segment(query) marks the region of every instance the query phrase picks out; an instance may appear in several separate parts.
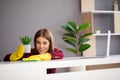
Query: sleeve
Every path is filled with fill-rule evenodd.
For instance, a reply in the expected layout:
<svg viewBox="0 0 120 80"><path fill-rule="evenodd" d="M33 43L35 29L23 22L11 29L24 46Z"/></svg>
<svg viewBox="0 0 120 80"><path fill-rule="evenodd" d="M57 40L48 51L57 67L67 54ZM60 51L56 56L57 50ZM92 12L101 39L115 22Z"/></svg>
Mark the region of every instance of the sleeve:
<svg viewBox="0 0 120 80"><path fill-rule="evenodd" d="M23 57L15 61L23 60L21 59L26 58L32 55L32 53L24 53ZM3 58L3 61L10 61L10 57L12 53L8 54Z"/></svg>
<svg viewBox="0 0 120 80"><path fill-rule="evenodd" d="M3 61L10 61L10 55L12 54L7 54L3 59Z"/></svg>
<svg viewBox="0 0 120 80"><path fill-rule="evenodd" d="M64 53L60 50L56 48L55 48L52 54L52 60L58 59L62 59L64 57ZM55 73L56 72L56 68L50 68L52 69L47 69L47 74Z"/></svg>
<svg viewBox="0 0 120 80"><path fill-rule="evenodd" d="M64 57L64 53L60 50L57 48L55 48L52 54L52 59L62 59Z"/></svg>

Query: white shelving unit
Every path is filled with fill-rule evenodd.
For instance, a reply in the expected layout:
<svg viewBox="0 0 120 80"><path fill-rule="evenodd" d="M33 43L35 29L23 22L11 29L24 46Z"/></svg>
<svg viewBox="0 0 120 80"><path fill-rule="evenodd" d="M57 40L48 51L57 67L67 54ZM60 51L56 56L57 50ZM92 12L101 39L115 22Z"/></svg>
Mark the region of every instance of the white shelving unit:
<svg viewBox="0 0 120 80"><path fill-rule="evenodd" d="M112 45L111 44L111 37L114 36L120 36L120 33L111 33L109 30L108 33L104 33L96 34L92 34L96 37L105 37L103 36L107 37L107 46L106 50L107 48L106 52L106 56L109 57L110 55L110 46L114 46ZM115 54L113 55L117 55L119 54Z"/></svg>
<svg viewBox="0 0 120 80"><path fill-rule="evenodd" d="M115 54L117 53L120 53L119 48L117 51L116 48L117 50L116 46L119 47L120 47L119 41L118 39L120 38L119 34L120 36L120 9L117 10L119 11L113 11L112 8L113 0L92 0L89 2L88 2L89 0L81 0L81 15L82 23L90 23L90 28L85 30L84 33L88 32L92 32L93 34L93 36L89 38L92 40L88 42L91 46L91 48L84 53L89 55L87 56L96 56L97 54L101 54L101 53L105 54L109 54L107 53L111 52L113 56ZM100 34L96 34L96 29L99 28L100 28L101 33ZM115 42L116 40L112 38L116 38L117 36L117 43ZM110 34L108 34L107 30L110 30ZM108 5L104 5L109 2L110 4ZM90 51L93 54L89 54ZM120 3L120 1L118 0L118 3ZM113 45L113 43L114 43L116 44ZM102 47L103 49L103 50L101 49ZM113 50L114 47L115 50ZM106 45L107 42L107 47ZM106 49L106 53L105 52ZM113 51L111 51L112 49ZM115 51L115 53L113 52Z"/></svg>

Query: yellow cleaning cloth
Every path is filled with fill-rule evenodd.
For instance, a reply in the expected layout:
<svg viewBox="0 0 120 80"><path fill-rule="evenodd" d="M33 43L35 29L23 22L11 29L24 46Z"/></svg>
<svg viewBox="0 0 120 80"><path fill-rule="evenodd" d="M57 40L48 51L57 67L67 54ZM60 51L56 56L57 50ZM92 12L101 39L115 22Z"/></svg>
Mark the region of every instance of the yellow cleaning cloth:
<svg viewBox="0 0 120 80"><path fill-rule="evenodd" d="M18 60L23 56L24 52L24 45L18 45L18 46L15 52L13 52L10 56L10 61L14 61Z"/></svg>
<svg viewBox="0 0 120 80"><path fill-rule="evenodd" d="M49 53L42 53L44 54L33 55L27 58L23 58L22 61L38 61L47 60L51 60L51 54Z"/></svg>

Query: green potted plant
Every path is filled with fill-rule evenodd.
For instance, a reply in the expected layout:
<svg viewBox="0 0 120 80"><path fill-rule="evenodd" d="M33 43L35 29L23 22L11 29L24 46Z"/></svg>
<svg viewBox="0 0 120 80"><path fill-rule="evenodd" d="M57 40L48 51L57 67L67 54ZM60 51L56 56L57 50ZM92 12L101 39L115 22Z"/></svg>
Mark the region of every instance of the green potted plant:
<svg viewBox="0 0 120 80"><path fill-rule="evenodd" d="M72 46L72 48L67 48L65 49L71 52L76 54L76 56L83 56L83 52L89 48L90 48L91 45L87 43L86 42L90 40L88 37L88 36L92 35L91 31L90 33L82 33L82 31L90 26L90 24L89 23L85 23L77 25L76 23L72 21L68 21L66 24L66 25L60 27L66 31L65 35L64 33L63 35L63 39L64 41Z"/></svg>
<svg viewBox="0 0 120 80"><path fill-rule="evenodd" d="M32 38L27 36L23 36L21 37L20 35L19 39L20 37L20 40L24 46L25 50L24 48L24 53L31 53L31 45L30 44L32 40Z"/></svg>
<svg viewBox="0 0 120 80"><path fill-rule="evenodd" d="M96 34L100 34L101 32L99 27L97 27L96 30Z"/></svg>

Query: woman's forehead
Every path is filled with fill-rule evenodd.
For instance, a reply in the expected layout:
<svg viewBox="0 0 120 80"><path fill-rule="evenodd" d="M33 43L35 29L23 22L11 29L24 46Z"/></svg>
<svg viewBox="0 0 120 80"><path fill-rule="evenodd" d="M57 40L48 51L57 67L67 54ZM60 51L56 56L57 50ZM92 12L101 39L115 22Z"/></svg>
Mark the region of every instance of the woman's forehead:
<svg viewBox="0 0 120 80"><path fill-rule="evenodd" d="M39 37L35 40L40 41L47 41L49 40L42 36Z"/></svg>

